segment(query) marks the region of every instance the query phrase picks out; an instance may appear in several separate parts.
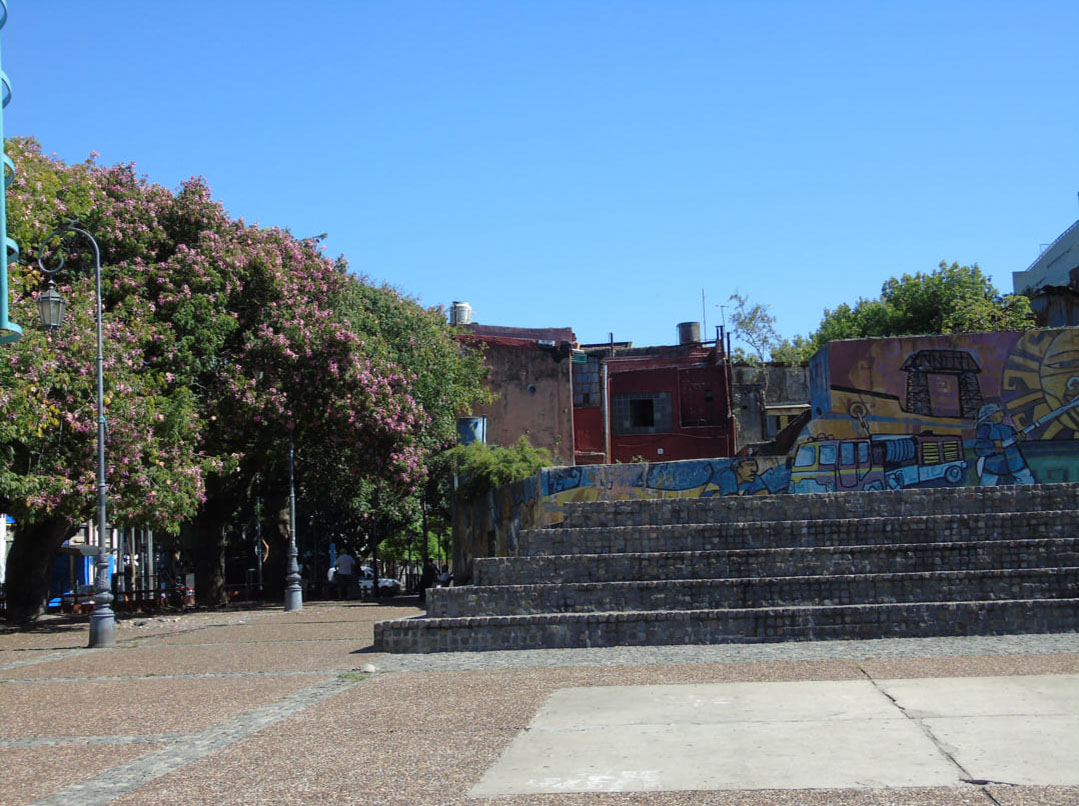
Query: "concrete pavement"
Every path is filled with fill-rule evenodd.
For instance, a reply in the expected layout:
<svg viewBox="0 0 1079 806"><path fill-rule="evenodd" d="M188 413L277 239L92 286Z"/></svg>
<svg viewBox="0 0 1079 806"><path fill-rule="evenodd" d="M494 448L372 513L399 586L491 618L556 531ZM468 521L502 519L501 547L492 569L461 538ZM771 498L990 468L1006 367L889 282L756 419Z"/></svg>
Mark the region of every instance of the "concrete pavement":
<svg viewBox="0 0 1079 806"><path fill-rule="evenodd" d="M1079 786L1079 675L943 679L822 681L571 688L555 691L528 727L472 790L475 795L607 791L729 790L916 787L955 787L982 781L1028 785Z"/></svg>
<svg viewBox="0 0 1079 806"><path fill-rule="evenodd" d="M85 650L86 623L53 619L32 632L0 635L0 804L268 804L318 801L322 804L788 804L972 804L1079 803L1079 635L742 646L491 653L475 656L382 656L370 652L373 621L417 614L414 598L386 603L308 604L296 614L270 608L126 619L117 626L117 650Z"/></svg>

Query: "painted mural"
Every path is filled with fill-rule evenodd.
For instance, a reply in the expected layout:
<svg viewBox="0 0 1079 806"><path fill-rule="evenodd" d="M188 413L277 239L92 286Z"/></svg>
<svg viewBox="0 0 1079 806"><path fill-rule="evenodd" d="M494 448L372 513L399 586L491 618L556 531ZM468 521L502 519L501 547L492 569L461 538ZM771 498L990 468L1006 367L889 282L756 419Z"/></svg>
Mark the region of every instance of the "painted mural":
<svg viewBox="0 0 1079 806"><path fill-rule="evenodd" d="M833 342L815 356L810 368L813 415L786 457L741 457L646 464L604 465L552 469L542 474L542 496L548 503L559 504L575 501L895 489L923 487L1061 482L1079 478L1079 328L1049 330L863 340Z"/></svg>
<svg viewBox="0 0 1079 806"><path fill-rule="evenodd" d="M809 371L813 380L813 417L798 440L791 462L790 493L851 489L895 489L913 487L1049 483L1075 480L1079 473L1079 329L1066 329L833 342L815 356Z"/></svg>
<svg viewBox="0 0 1079 806"><path fill-rule="evenodd" d="M815 355L810 365L811 416L786 456L762 456L551 468L514 487L513 504L489 506L472 529L487 537L486 546L474 546L475 555L515 553L515 537L520 528L538 528L559 523L563 506L571 502L894 489L947 486L1052 483L1079 480L1079 327L1047 330L859 340L832 342Z"/></svg>

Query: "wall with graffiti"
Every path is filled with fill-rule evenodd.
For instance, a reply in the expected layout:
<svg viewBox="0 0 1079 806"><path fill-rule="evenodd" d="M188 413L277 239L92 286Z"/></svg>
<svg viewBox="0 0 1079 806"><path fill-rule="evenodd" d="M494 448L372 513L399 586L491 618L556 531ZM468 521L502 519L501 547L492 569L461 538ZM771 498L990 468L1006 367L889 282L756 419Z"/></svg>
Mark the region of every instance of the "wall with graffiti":
<svg viewBox="0 0 1079 806"><path fill-rule="evenodd" d="M1079 327L1046 330L858 340L833 342L815 355L809 367L812 416L785 455L551 468L503 493L504 503L489 502L484 515L485 541L473 541L479 555L515 553L515 534L522 528L542 528L562 521L561 508L571 502L656 498L897 489L916 487L1049 483L1079 480Z"/></svg>
<svg viewBox="0 0 1079 806"><path fill-rule="evenodd" d="M801 435L790 458L790 493L853 489L895 489L908 487L1048 483L1079 479L1079 330L1063 329L832 342L815 356L810 366L813 417Z"/></svg>

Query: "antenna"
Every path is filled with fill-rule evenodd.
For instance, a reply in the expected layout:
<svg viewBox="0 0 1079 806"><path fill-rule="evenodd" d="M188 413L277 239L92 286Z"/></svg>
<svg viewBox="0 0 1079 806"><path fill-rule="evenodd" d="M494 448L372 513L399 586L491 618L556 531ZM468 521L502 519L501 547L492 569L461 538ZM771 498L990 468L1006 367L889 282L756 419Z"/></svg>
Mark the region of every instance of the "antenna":
<svg viewBox="0 0 1079 806"><path fill-rule="evenodd" d="M706 304L705 303L705 291L702 287L701 295L702 303L702 327L701 332L705 334L707 333Z"/></svg>

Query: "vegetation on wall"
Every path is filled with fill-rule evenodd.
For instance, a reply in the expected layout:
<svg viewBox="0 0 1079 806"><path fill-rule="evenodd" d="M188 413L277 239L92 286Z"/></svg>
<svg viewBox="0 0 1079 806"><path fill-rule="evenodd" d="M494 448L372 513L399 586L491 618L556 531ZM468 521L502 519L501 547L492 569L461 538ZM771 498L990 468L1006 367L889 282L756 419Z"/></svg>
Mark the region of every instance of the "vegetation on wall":
<svg viewBox="0 0 1079 806"><path fill-rule="evenodd" d="M532 476L543 468L555 464L554 458L548 450L531 445L526 436L522 436L513 446L505 447L476 442L451 449L446 453L447 469L457 477L456 495L458 500L467 503L481 500L494 488Z"/></svg>

